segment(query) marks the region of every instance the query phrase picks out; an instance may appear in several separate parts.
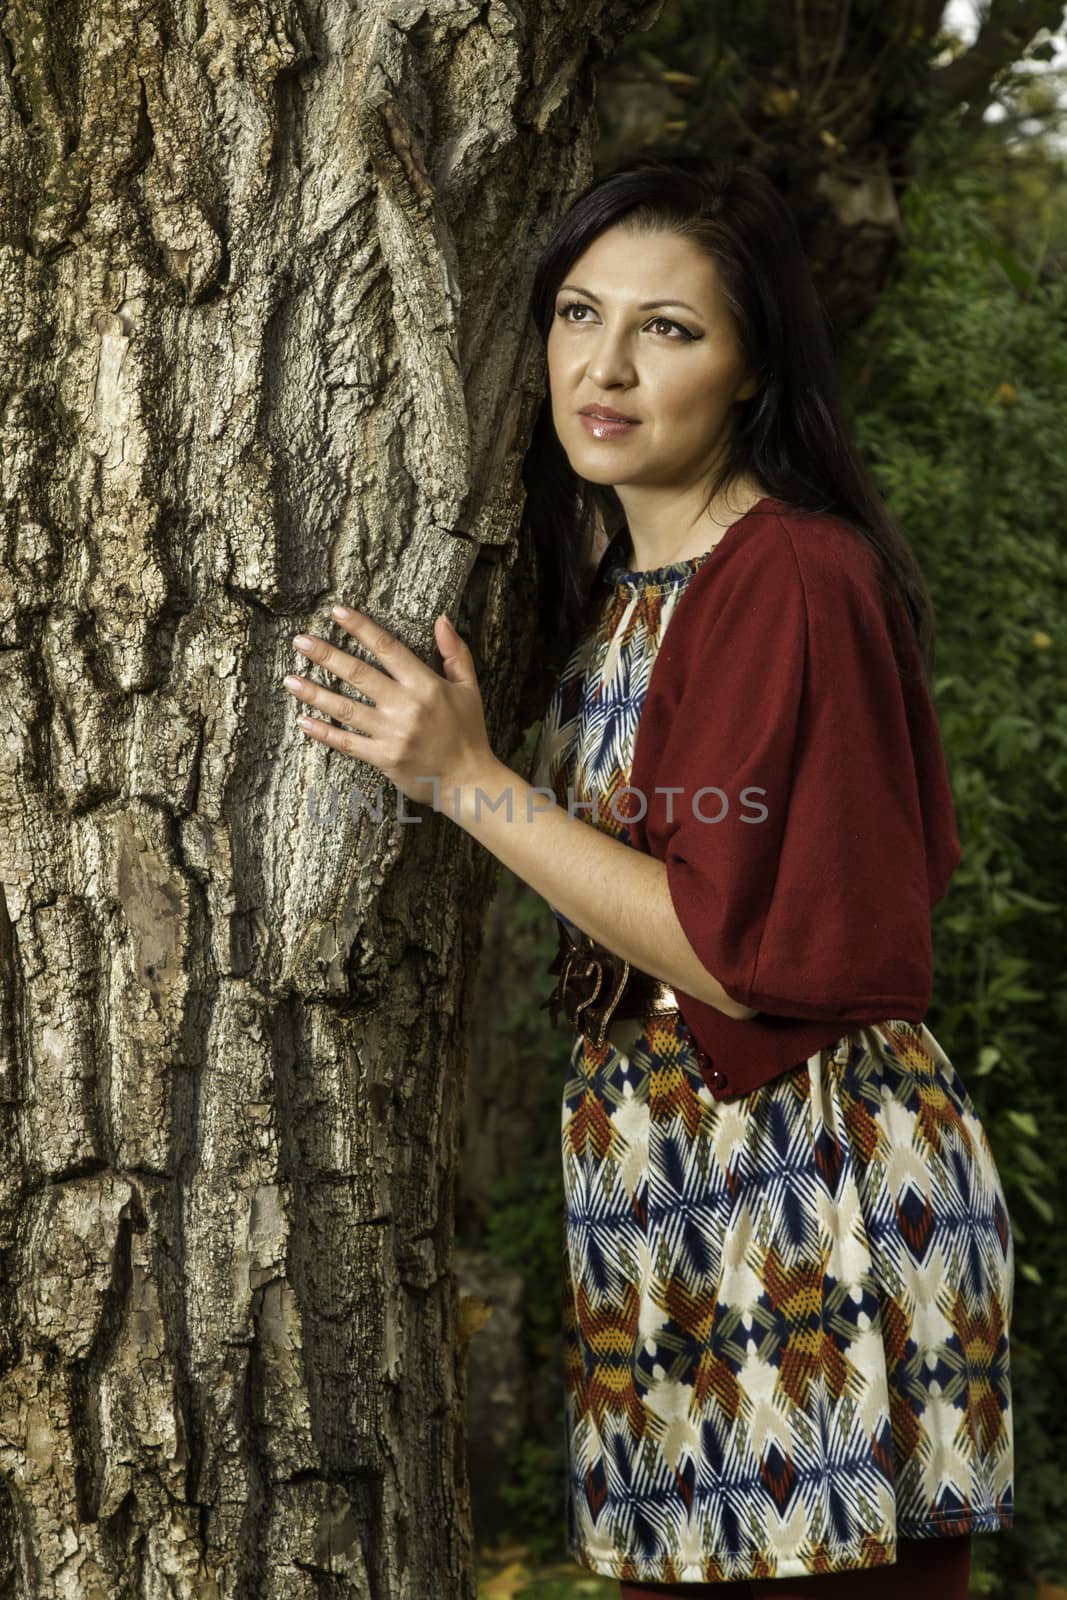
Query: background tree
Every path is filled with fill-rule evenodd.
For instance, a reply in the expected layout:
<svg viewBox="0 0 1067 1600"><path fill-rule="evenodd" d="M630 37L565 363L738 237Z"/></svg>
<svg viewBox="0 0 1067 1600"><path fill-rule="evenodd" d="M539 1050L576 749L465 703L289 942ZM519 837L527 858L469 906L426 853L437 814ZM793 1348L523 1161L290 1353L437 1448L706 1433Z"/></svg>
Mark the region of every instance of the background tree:
<svg viewBox="0 0 1067 1600"><path fill-rule="evenodd" d="M730 151L765 171L787 194L833 326L843 335L869 317L906 238L899 205L909 186L928 170L927 139L959 127L973 143L985 131L980 117L996 94L1012 98L1029 81L1020 59L1045 47L1044 30L1058 28L1064 16L1063 0L990 0L974 42L966 46L943 29L944 0L909 0L888 6L877 0L797 0L784 6L771 0L669 0L652 30L626 38L603 73L600 103L605 111L596 156L598 173L639 145L669 155L672 150Z"/></svg>
<svg viewBox="0 0 1067 1600"><path fill-rule="evenodd" d="M475 649L497 749L515 744L516 666L531 649L517 532L519 470L544 371L526 300L537 253L569 195L590 177L592 66L658 6L641 0L467 4L451 0L180 6L77 0L65 6L9 5L0 42L0 294L3 762L0 771L0 1592L16 1596L461 1597L474 1592L463 1427L465 1322L451 1273L455 1160L471 994L495 863L449 821L420 806L404 829L374 770L301 739L281 676L305 665L289 642L302 629L352 644L328 619L331 602L348 598L430 659L432 617L446 608Z"/></svg>
<svg viewBox="0 0 1067 1600"><path fill-rule="evenodd" d="M669 0L653 28L625 39L600 74L598 173L639 151L732 150L770 173L790 197L834 320L840 365L862 446L900 527L916 548L930 581L938 621L935 684L963 843L964 864L934 919L935 987L928 1022L957 1065L990 1132L1010 1203L1019 1254L1013 1339L1018 1508L1016 1533L975 1540L975 1592L1032 1600L1039 1581L1067 1583L1065 1365L1067 1132L1062 1086L1062 1041L1067 1002L1061 955L1067 935L1067 739L1063 619L1067 612L1067 485L1062 442L1067 403L1067 219L1061 86L1032 72L1052 51L1041 24L1058 24L1062 6L994 5L972 46L939 27L940 7L705 5ZM562 1560L562 1389L557 1306L562 1218L558 1134L566 1035L550 1032L536 1007L551 982L540 975L555 946L551 913L506 872L493 918L516 931L485 965L486 1004L475 1015L484 1070L471 1080L465 1124L460 1226L471 1249L487 1243L526 1287L521 1343L529 1394L525 1430L501 1476L512 1515L501 1524L533 1565ZM824 128L843 140L844 116L819 117L817 107L852 107L847 151L822 138ZM576 1592L547 1584L529 1598ZM483 1109L498 1108L490 1134Z"/></svg>

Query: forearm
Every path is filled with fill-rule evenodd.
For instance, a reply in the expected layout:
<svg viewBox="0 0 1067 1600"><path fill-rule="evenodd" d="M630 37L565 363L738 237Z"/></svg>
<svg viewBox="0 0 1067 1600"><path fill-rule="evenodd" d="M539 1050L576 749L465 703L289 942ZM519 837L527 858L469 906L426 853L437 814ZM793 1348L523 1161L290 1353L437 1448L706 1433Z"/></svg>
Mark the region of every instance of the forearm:
<svg viewBox="0 0 1067 1600"><path fill-rule="evenodd" d="M732 1000L692 949L671 903L665 864L573 816L494 757L493 763L473 780L452 791L441 791L440 807L512 871L587 934L635 966L732 1017L749 1017L755 1013Z"/></svg>

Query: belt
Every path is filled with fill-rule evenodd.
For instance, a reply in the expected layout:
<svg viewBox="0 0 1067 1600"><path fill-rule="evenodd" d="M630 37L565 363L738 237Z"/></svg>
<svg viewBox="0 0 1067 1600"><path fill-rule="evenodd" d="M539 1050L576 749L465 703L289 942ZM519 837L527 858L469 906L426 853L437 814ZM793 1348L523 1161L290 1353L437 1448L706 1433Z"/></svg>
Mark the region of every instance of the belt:
<svg viewBox="0 0 1067 1600"><path fill-rule="evenodd" d="M666 983L635 967L584 933L576 941L559 921L559 949L546 971L558 975L557 985L539 1008L549 1007L552 1024L557 1025L561 1008L566 1014L576 1035L582 1032L595 1045L602 1048L612 1017L643 1017L677 1013L679 1009L675 993Z"/></svg>

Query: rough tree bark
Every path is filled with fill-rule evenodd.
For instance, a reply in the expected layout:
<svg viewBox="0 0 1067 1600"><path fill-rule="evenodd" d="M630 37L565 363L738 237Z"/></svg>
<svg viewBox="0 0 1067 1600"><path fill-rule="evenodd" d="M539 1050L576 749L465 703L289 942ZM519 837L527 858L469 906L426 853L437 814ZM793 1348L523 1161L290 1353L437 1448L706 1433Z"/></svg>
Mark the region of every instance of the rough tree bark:
<svg viewBox="0 0 1067 1600"><path fill-rule="evenodd" d="M348 598L433 662L432 617L446 608L473 645L498 753L517 743L516 692L531 640L518 475L544 374L526 304L536 253L570 194L591 176L593 65L627 30L652 21L661 0L279 1L13 3L0 36L0 326L3 546L0 807L0 1593L99 1600L128 1596L455 1600L475 1594L463 1438L464 1318L451 1269L454 1172L470 996L495 864L446 818L407 804L398 820L395 791L371 768L301 739L280 677L305 666L289 642L303 628L351 644L328 619L331 602ZM348 804L358 788L383 820Z"/></svg>

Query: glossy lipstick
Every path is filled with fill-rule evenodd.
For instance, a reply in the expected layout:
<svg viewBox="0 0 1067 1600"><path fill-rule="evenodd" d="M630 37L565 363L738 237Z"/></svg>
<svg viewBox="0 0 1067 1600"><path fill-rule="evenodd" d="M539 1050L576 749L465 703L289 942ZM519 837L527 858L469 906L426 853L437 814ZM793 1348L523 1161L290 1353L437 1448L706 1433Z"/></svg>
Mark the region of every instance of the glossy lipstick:
<svg viewBox="0 0 1067 1600"><path fill-rule="evenodd" d="M580 421L587 432L596 438L608 438L623 434L639 426L639 422L601 416L584 412L579 414Z"/></svg>

